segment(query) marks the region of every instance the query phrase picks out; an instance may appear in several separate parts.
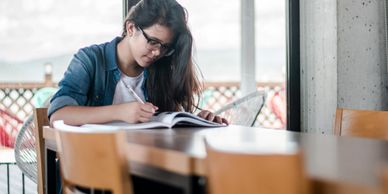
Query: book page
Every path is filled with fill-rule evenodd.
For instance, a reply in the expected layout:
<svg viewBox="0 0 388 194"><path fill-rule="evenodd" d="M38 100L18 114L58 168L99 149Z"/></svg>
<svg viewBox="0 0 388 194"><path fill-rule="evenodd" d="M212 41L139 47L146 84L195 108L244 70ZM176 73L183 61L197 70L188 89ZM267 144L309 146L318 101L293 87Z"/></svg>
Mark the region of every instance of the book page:
<svg viewBox="0 0 388 194"><path fill-rule="evenodd" d="M173 126L194 126L211 127L223 127L227 125L225 125L209 121L201 118L202 119L198 119L193 117L176 117L174 120Z"/></svg>
<svg viewBox="0 0 388 194"><path fill-rule="evenodd" d="M115 121L117 122L113 122L101 124L86 124L81 126L81 127L86 128L98 129L105 130L121 130L119 129L125 130L138 129L157 128L169 128L170 126L168 124L156 121L154 121L143 123L135 123L133 124L122 121Z"/></svg>
<svg viewBox="0 0 388 194"><path fill-rule="evenodd" d="M96 127L91 125L91 127L75 126L65 124L63 120L56 120L58 121L54 121L53 126L55 128L68 131L81 132L108 132L115 131L119 130L119 128L111 127Z"/></svg>
<svg viewBox="0 0 388 194"><path fill-rule="evenodd" d="M191 113L187 112L163 112L151 119L154 121L158 121L162 122L167 123L172 126L176 125L183 126L198 126L215 127L224 126L224 125L209 121Z"/></svg>
<svg viewBox="0 0 388 194"><path fill-rule="evenodd" d="M151 120L152 121L160 122L165 123L171 125L173 124L173 121L174 119L177 115L183 113L181 112L162 112L152 117Z"/></svg>

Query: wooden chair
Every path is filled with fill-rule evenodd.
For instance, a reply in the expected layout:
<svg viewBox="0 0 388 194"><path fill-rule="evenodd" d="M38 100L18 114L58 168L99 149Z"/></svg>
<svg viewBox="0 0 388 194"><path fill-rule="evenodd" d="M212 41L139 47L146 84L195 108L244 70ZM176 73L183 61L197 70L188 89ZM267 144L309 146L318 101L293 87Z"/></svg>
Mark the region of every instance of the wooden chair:
<svg viewBox="0 0 388 194"><path fill-rule="evenodd" d="M47 108L35 108L34 111L34 123L35 127L32 129L34 129L35 141L37 156L37 175L38 193L41 194L45 194L46 189L45 188L45 169L44 165L45 157L45 146L43 136L43 126L47 126L49 125L49 121L47 112Z"/></svg>
<svg viewBox="0 0 388 194"><path fill-rule="evenodd" d="M373 138L388 140L388 111L381 111L359 110L354 110L337 108L334 129L334 134L341 136L353 136Z"/></svg>
<svg viewBox="0 0 388 194"><path fill-rule="evenodd" d="M46 157L45 149L45 145L43 139L43 126L48 126L49 122L47 112L47 107L49 107L51 96L55 93L56 89L54 88L46 87L38 90L35 94L32 100L36 102L35 105L43 108L35 108L32 115L31 115L24 121L23 125L20 129L15 143L15 159L18 166L24 174L34 182L37 183L38 193L41 194L46 194L45 183L45 170L44 161Z"/></svg>
<svg viewBox="0 0 388 194"><path fill-rule="evenodd" d="M44 165L45 155L45 147L43 139L43 126L48 126L49 122L47 114L47 108L35 108L33 114L28 117L24 122L18 134L15 144L15 160L18 166L24 174L34 182L37 183L38 194L45 194L45 169Z"/></svg>
<svg viewBox="0 0 388 194"><path fill-rule="evenodd" d="M56 129L56 137L59 156L63 188L65 194L76 192L78 187L102 190L108 190L115 194L128 194L132 193L132 188L129 175L128 164L125 154L124 146L125 138L126 137L124 132L120 132L114 133L110 132L102 133L91 133L68 131L65 129Z"/></svg>
<svg viewBox="0 0 388 194"><path fill-rule="evenodd" d="M381 176L382 182L383 192L384 194L388 194L388 167L385 167L383 171Z"/></svg>
<svg viewBox="0 0 388 194"><path fill-rule="evenodd" d="M207 142L206 144L207 157L206 159L210 194L234 194L238 193L251 194L263 193L268 194L305 194L309 192L309 187L306 176L303 169L303 164L302 157L300 152L289 154L279 154L273 153L253 154L222 151L212 148Z"/></svg>

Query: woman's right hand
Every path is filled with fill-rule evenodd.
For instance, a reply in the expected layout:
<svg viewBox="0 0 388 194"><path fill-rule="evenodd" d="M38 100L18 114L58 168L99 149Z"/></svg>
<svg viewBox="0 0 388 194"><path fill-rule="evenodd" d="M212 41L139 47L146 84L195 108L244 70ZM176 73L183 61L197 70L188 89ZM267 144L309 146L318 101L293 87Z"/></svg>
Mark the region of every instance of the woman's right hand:
<svg viewBox="0 0 388 194"><path fill-rule="evenodd" d="M151 103L147 102L143 104L144 103L136 102L130 102L128 103L124 103L119 105L118 107L118 111L120 120L130 123L148 122L154 114L158 108Z"/></svg>

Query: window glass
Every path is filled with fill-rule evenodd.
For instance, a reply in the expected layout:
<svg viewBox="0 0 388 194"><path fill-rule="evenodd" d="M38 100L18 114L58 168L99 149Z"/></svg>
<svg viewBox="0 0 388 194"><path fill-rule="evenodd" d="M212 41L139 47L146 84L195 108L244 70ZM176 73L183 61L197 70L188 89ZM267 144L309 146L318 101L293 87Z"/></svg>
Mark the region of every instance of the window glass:
<svg viewBox="0 0 388 194"><path fill-rule="evenodd" d="M121 34L122 22L122 1L90 0L68 0L64 1L46 0L0 0L0 7L0 131L0 147L3 145L12 147L17 135L23 124L32 113L33 107L41 107L47 104L47 99L56 91L55 87L62 77L73 55L82 47L107 42Z"/></svg>
<svg viewBox="0 0 388 194"><path fill-rule="evenodd" d="M0 82L42 82L44 78L44 64L48 63L52 64L53 76L53 80L56 82L60 80L73 54L80 48L91 45L109 41L121 33L122 13L122 1L90 0L68 0L64 1L46 0L2 0L0 3L0 66L2 70L0 72Z"/></svg>
<svg viewBox="0 0 388 194"><path fill-rule="evenodd" d="M256 81L271 81L284 82L285 78L286 50L286 29L285 19L286 21L285 12L285 1L277 1L255 0L256 24L256 63Z"/></svg>
<svg viewBox="0 0 388 194"><path fill-rule="evenodd" d="M240 81L240 70L239 66L240 60L240 23L240 8L239 10L240 2L237 0L226 1L220 0L177 0L188 10L189 16L189 24L194 37L196 52L196 61L202 72L206 81Z"/></svg>
<svg viewBox="0 0 388 194"><path fill-rule="evenodd" d="M221 107L226 103L239 97L239 91L238 86L241 79L240 70L241 58L240 54L241 50L241 26L240 21L241 7L240 0L232 0L228 1L220 0L177 0L189 11L189 24L195 40L196 46L196 56L197 62L204 76L206 82L214 82L211 84L207 84L203 99L202 107L212 110L216 110ZM259 116L255 125L258 126L276 128L284 128L286 120L285 77L286 50L285 43L286 34L285 1L277 1L255 0L255 14L256 78L258 89L264 89L268 91L267 101ZM229 82L227 87L226 82Z"/></svg>

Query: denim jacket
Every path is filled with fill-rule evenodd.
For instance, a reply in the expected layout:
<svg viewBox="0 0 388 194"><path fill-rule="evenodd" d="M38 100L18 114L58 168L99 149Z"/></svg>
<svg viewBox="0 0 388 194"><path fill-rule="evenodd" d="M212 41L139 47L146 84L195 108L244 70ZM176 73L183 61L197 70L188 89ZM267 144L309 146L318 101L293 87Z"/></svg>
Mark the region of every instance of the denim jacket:
<svg viewBox="0 0 388 194"><path fill-rule="evenodd" d="M74 56L64 75L64 78L59 83L59 89L50 101L51 103L47 113L49 117L57 110L66 106L98 106L111 105L113 101L116 85L120 78L121 72L118 68L116 57L117 56L116 51L117 44L121 41L121 37L117 37L110 42L98 45L94 45L80 49ZM144 81L142 86L143 92L147 101L147 94L145 88L146 81ZM144 80L147 78L148 72L145 68L144 75Z"/></svg>

